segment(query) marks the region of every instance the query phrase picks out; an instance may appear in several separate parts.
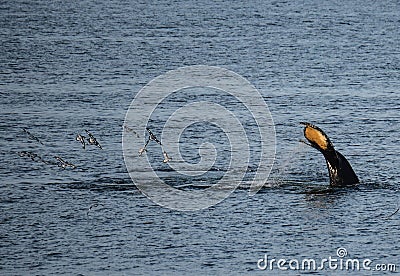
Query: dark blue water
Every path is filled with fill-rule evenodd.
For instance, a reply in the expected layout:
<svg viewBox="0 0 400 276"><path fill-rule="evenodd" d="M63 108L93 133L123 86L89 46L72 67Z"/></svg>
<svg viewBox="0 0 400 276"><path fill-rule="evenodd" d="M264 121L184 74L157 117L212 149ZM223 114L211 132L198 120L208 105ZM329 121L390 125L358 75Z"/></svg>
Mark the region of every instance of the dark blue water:
<svg viewBox="0 0 400 276"><path fill-rule="evenodd" d="M400 204L399 178L400 70L400 7L398 1L254 1L246 4L229 1L161 1L137 3L117 1L4 1L0 3L0 101L1 105L0 140L0 275L263 275L270 274L295 275L305 271L260 271L256 262L266 254L272 258L325 258L335 255L339 247L346 248L350 258L371 259L374 264L395 264L400 271L400 213L391 216ZM123 157L121 142L126 111L137 92L152 79L173 69L189 65L220 66L242 75L259 89L273 116L276 134L276 158L271 175L263 189L250 198L247 186L240 187L221 203L201 211L181 212L163 208L146 198L131 181ZM327 133L337 149L348 158L361 181L359 187L325 193L329 180L322 155L297 141L302 138L301 121L314 122ZM182 156L195 164L199 159L196 143L214 140L222 155L210 175L199 179L176 178L175 184L195 189L214 182L226 167L229 149L216 128L197 124L182 135ZM87 128L98 138L104 150L89 145L85 151L75 139L77 133L85 134ZM166 111L198 99L183 95L165 101ZM242 107L231 103L227 97L208 96L198 93L199 100L212 99L239 112ZM56 155L76 165L76 169L63 169L54 164ZM23 150L40 155L47 163L18 155ZM168 164L153 165L164 178L169 176ZM343 275L344 270L313 271L317 275ZM21 128L26 128L44 144L31 140ZM376 271L359 271L357 275L382 275ZM158 131L163 128L155 123L153 127Z"/></svg>

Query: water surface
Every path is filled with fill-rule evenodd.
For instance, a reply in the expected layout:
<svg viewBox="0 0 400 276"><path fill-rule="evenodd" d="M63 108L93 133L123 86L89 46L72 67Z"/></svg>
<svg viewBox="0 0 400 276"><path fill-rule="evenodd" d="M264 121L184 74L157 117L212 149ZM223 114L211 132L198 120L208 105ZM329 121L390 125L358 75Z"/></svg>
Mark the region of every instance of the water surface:
<svg viewBox="0 0 400 276"><path fill-rule="evenodd" d="M272 273L257 269L257 260L266 255L277 258L323 258L336 255L338 247L345 247L352 258L370 258L375 263L395 263L400 270L399 213L385 220L399 205L399 147L398 138L400 102L399 4L395 1L254 1L249 3L203 1L136 3L113 1L51 1L6 1L0 4L0 62L1 143L0 176L0 274L5 275L247 275ZM204 210L186 213L161 208L138 191L131 181L123 160L121 141L125 114L135 94L154 77L181 66L198 64L221 66L244 76L260 90L271 111L275 123L277 153L273 171L264 188L252 198L244 185L219 204ZM338 150L348 158L362 183L356 188L324 193L309 193L315 189L324 192L329 181L323 158L318 152L297 142L302 136L300 121L313 122L326 131ZM224 161L229 155L224 142L216 141L221 133L218 129L198 123L182 136L182 154L191 162L198 160L196 144L206 139L220 146L221 155L215 167L224 169ZM227 97L198 93L193 100L187 94L168 99L160 112L166 112L186 102L213 99L237 112L243 110ZM31 151L53 162L55 154L77 165L76 169L70 170L20 157L19 151ZM85 150L74 140L77 133L84 133L84 129L90 129L103 145L103 151L91 146ZM200 179L177 178L177 185L199 189L196 184L209 185L220 176L216 169ZM21 128L26 128L42 141L43 145L27 137ZM161 176L170 176L162 163L154 163ZM328 271L313 273L319 275L333 274L342 275L343 271ZM273 271L285 275L297 275L294 271ZM202 136L204 128L212 134ZM163 126L154 123L155 131Z"/></svg>

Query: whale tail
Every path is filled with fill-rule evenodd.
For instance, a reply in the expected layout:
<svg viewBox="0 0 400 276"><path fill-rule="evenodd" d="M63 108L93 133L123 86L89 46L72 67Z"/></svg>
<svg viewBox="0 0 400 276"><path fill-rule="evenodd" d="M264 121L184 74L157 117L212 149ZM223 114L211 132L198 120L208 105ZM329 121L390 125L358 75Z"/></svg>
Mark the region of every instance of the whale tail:
<svg viewBox="0 0 400 276"><path fill-rule="evenodd" d="M310 144L306 143L310 146L320 151L323 155L326 161L327 166L329 173L330 181L330 185L333 186L340 187L354 185L360 182L358 178L347 159L339 152L335 150L333 145L327 135L319 128L309 123L305 122L301 122L301 124L305 125L304 130L304 135Z"/></svg>

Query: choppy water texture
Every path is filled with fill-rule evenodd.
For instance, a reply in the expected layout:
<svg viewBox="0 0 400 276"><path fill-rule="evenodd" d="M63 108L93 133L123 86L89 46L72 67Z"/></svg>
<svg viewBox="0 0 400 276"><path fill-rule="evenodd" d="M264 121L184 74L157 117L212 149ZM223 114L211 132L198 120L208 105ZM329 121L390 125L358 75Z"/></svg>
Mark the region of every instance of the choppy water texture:
<svg viewBox="0 0 400 276"><path fill-rule="evenodd" d="M256 261L266 254L272 258L325 258L336 255L337 248L346 247L350 258L370 258L375 263L394 263L400 271L399 213L385 220L399 205L399 171L400 51L400 8L397 1L255 1L248 3L229 1L154 1L150 4L116 1L2 1L0 5L0 93L1 113L0 134L0 275L236 275L264 275L272 272L258 270ZM219 204L205 210L187 213L162 208L143 196L131 182L122 156L121 137L125 113L136 93L154 77L181 66L196 64L215 65L229 69L245 77L260 90L274 117L277 141L276 163L265 188L251 198L246 188L240 188ZM324 160L318 152L297 142L303 137L299 121L313 122L325 130L335 145L349 160L362 181L358 188L323 193L328 181ZM219 137L222 155L213 171L199 179L176 178L174 184L191 189L214 183L229 156L223 134L218 128L197 124L182 135L182 156L190 162L198 162L197 144ZM84 129L91 130L103 147L103 151L91 145L85 151L75 139L77 133L85 134ZM180 95L166 100L160 114L188 102L198 100L191 95ZM168 165L154 161L156 170L167 180L172 181ZM56 155L76 165L76 169L63 169L54 164ZM234 109L239 105L229 105L229 98L197 94L200 99L213 99ZM22 150L40 155L42 159L18 156ZM42 141L43 145L29 138L23 127ZM275 274L292 275L300 272L274 270ZM327 271L314 273L343 275L343 271ZM156 132L162 129L155 119L153 126ZM309 193L316 188L320 193Z"/></svg>

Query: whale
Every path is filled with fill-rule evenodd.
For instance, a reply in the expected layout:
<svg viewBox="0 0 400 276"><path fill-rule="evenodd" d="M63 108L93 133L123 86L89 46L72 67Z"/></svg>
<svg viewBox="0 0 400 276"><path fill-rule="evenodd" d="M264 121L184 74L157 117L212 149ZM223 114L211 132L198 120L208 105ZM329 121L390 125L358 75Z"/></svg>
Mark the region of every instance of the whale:
<svg viewBox="0 0 400 276"><path fill-rule="evenodd" d="M358 177L351 166L348 160L338 151L334 147L332 143L326 134L318 127L310 123L306 122L300 122L300 124L304 125L304 136L309 143L302 141L308 145L316 149L322 153L325 159L328 169L330 182L330 186L335 187L342 187L351 186L355 185L359 183Z"/></svg>

